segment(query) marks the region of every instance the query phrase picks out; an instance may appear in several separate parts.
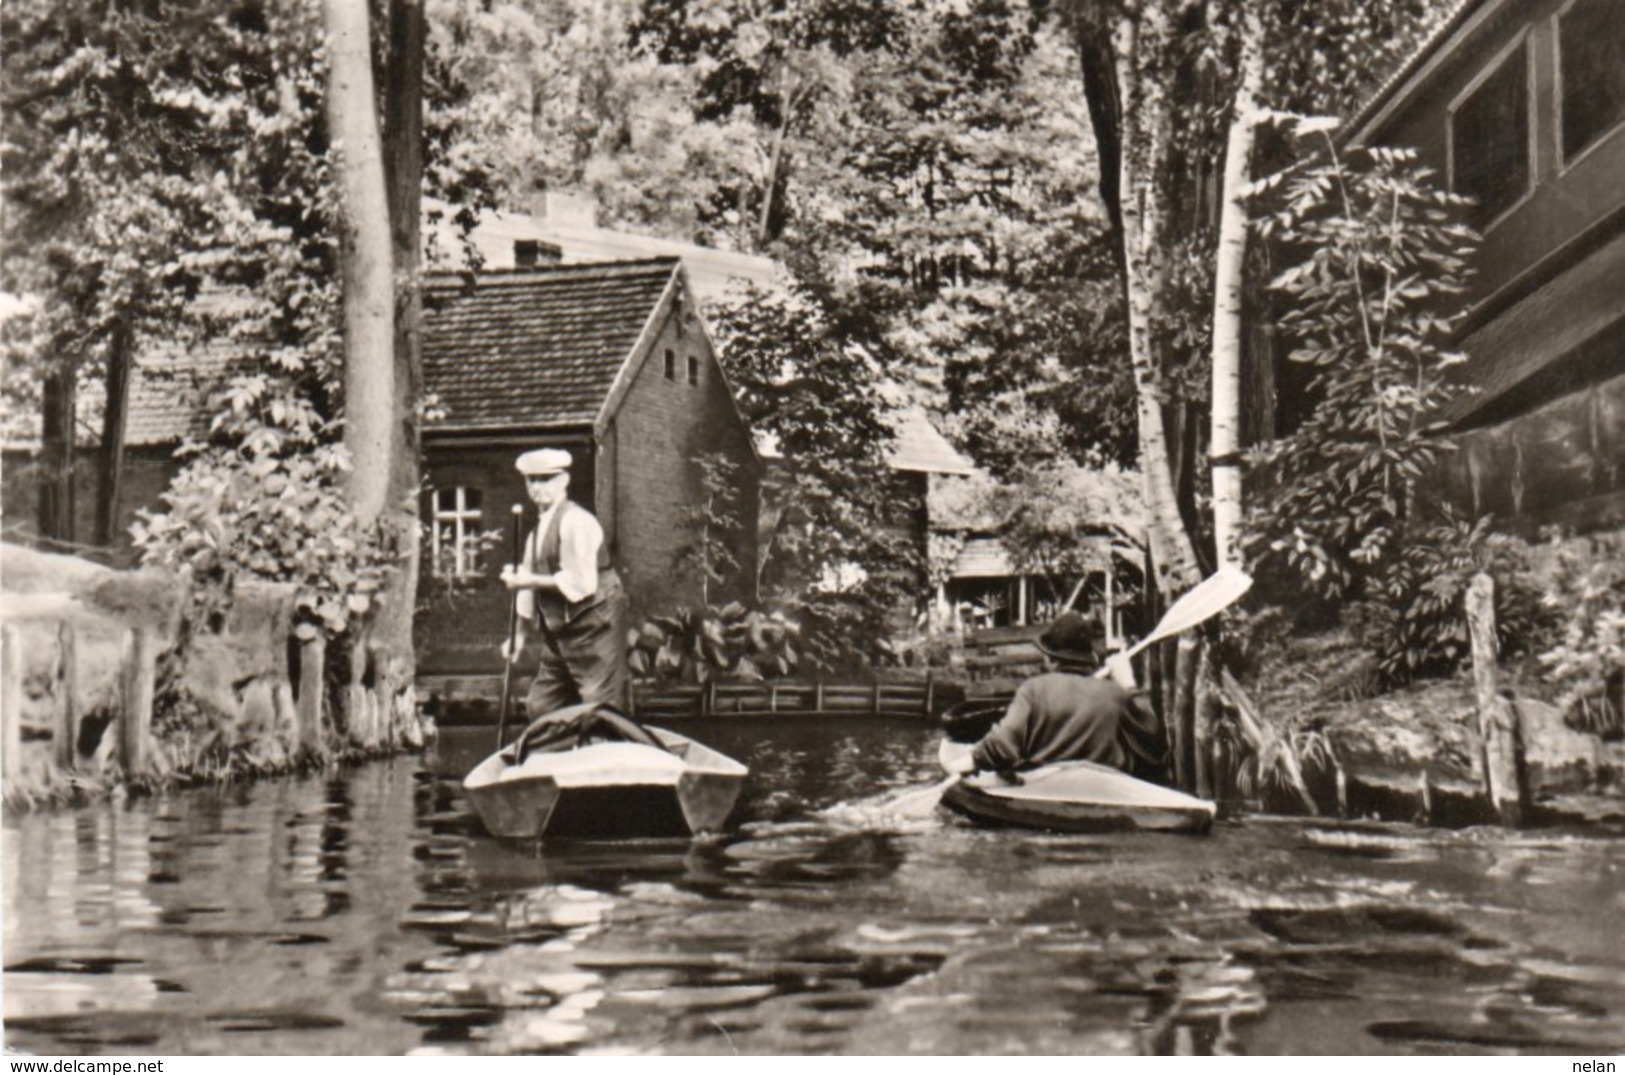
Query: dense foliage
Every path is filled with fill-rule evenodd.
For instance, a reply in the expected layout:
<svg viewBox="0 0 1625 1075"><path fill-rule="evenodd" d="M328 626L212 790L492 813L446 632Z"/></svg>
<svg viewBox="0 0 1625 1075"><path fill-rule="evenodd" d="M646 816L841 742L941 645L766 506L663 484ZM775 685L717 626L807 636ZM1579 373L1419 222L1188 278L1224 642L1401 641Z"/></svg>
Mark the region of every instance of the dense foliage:
<svg viewBox="0 0 1625 1075"><path fill-rule="evenodd" d="M880 363L871 351L853 345L823 294L806 287L783 293L760 292L723 313L716 322L722 353L746 418L782 461L778 478L766 491L754 590L764 607L781 609L803 626L805 656L830 668L871 660L888 629L887 618L919 593L918 553L896 515L901 507L887 459L893 436L881 390Z"/></svg>
<svg viewBox="0 0 1625 1075"><path fill-rule="evenodd" d="M1390 683L1454 666L1469 653L1460 596L1485 555L1486 525L1424 513L1419 488L1453 445L1441 432L1440 414L1458 391L1446 372L1463 358L1449 348L1452 330L1464 309L1460 300L1476 236L1461 220L1464 200L1440 189L1408 150L1373 148L1343 153L1320 131L1321 151L1300 166L1261 185L1277 200L1259 228L1296 259L1270 285L1285 300L1279 327L1290 342L1290 361L1306 367L1311 411L1298 428L1255 452L1252 552L1262 569L1280 571L1315 599L1354 601L1361 628Z"/></svg>
<svg viewBox="0 0 1625 1075"><path fill-rule="evenodd" d="M1547 676L1559 687L1573 724L1617 737L1625 732L1625 537L1602 535L1583 541L1560 541L1554 545L1552 564L1543 597L1557 626L1552 644L1539 655Z"/></svg>
<svg viewBox="0 0 1625 1075"><path fill-rule="evenodd" d="M244 577L296 584L296 631L304 638L316 632L339 635L369 612L394 553L379 532L359 526L343 495L342 475L348 464L343 447L334 443L323 419L283 378L250 372L235 379L221 396L209 439L183 449L189 460L163 495L164 511L142 511L133 536L147 563L187 572L206 624L230 604L232 587Z"/></svg>

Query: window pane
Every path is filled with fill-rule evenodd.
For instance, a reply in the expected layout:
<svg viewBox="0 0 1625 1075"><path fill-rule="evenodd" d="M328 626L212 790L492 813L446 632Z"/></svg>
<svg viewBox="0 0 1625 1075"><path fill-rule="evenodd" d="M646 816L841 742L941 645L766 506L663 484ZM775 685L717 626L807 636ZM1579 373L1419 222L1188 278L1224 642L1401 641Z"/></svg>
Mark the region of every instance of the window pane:
<svg viewBox="0 0 1625 1075"><path fill-rule="evenodd" d="M1560 40L1562 89L1562 134L1565 159L1572 158L1625 119L1625 0L1580 0L1561 16L1559 35Z"/></svg>
<svg viewBox="0 0 1625 1075"><path fill-rule="evenodd" d="M457 489L438 489L435 494L435 507L436 513L447 513L455 511L457 506Z"/></svg>
<svg viewBox="0 0 1625 1075"><path fill-rule="evenodd" d="M1451 126L1455 191L1478 200L1471 217L1476 225L1483 227L1518 200L1529 188L1527 50L1520 45L1454 112Z"/></svg>
<svg viewBox="0 0 1625 1075"><path fill-rule="evenodd" d="M480 512L481 506L481 490L473 487L462 487L462 506L465 511L472 514Z"/></svg>
<svg viewBox="0 0 1625 1075"><path fill-rule="evenodd" d="M688 383L696 386L699 382L699 372L700 366L699 359L693 355L689 355L687 361L687 371Z"/></svg>
<svg viewBox="0 0 1625 1075"><path fill-rule="evenodd" d="M664 350L664 376L668 379L675 379L676 373L676 357L675 352L671 349Z"/></svg>

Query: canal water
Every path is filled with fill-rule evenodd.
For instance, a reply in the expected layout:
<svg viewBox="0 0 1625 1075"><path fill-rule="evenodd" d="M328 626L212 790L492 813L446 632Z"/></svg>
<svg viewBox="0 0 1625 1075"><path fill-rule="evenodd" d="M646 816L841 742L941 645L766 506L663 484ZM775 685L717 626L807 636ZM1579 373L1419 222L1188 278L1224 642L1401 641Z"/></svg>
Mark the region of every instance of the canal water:
<svg viewBox="0 0 1625 1075"><path fill-rule="evenodd" d="M341 773L8 818L3 832L5 1044L40 1054L885 1053L1619 1053L1625 1043L1625 840L1609 833L1458 831L1276 820L1221 821L1211 836L1067 836L980 829L947 817L888 827L871 818L865 799L937 779L929 730L917 724L833 720L790 724L718 721L684 728L753 767L735 830L709 840L523 847L486 838L461 797L458 779L489 746L487 730L449 729L429 755L371 763Z"/></svg>

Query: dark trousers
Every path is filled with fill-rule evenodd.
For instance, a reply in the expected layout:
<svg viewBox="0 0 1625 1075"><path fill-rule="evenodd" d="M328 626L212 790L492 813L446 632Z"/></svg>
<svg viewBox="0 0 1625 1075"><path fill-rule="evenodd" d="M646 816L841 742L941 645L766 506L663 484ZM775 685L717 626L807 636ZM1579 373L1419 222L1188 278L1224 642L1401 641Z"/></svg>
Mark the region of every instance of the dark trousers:
<svg viewBox="0 0 1625 1075"><path fill-rule="evenodd" d="M626 645L627 600L618 578L610 574L600 577L600 602L551 628L543 621L541 632L541 660L526 697L526 709L531 720L567 706L583 703L607 704L628 713L630 700Z"/></svg>

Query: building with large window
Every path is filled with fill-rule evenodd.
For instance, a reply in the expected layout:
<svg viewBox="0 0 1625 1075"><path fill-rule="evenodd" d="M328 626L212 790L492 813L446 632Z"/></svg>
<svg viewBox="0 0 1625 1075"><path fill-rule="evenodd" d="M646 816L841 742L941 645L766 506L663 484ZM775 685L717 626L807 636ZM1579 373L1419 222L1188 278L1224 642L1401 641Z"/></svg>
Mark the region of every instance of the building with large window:
<svg viewBox="0 0 1625 1075"><path fill-rule="evenodd" d="M1502 528L1526 532L1551 523L1582 531L1625 526L1625 0L1466 0L1347 125L1350 145L1412 145L1453 190L1476 199L1473 222L1483 235L1458 344L1469 356L1460 376L1469 388L1447 415L1460 450L1447 463L1441 492L1476 516L1491 513Z"/></svg>

